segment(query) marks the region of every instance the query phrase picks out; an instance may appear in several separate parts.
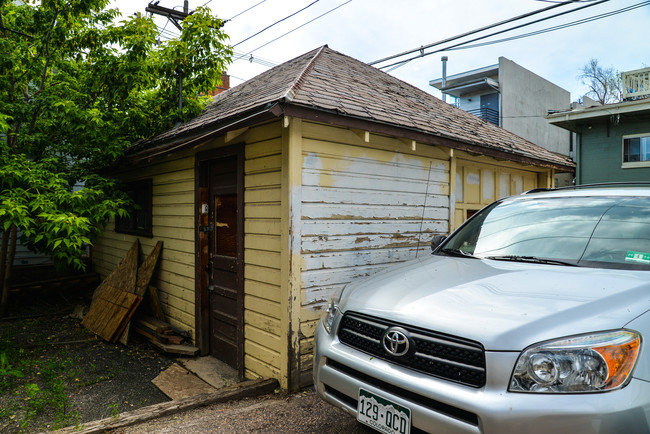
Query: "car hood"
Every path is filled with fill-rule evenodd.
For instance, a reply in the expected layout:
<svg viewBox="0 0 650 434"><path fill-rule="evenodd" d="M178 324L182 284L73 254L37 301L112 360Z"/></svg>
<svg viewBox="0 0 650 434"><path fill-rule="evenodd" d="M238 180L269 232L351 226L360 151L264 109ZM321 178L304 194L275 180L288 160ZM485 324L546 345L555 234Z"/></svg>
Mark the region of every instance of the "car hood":
<svg viewBox="0 0 650 434"><path fill-rule="evenodd" d="M650 272L533 264L437 256L432 255L393 267L368 279L350 284L343 293L340 305L343 311L353 311L478 341L488 350L503 351L519 351L534 343L550 339L589 332L621 328L650 308Z"/></svg>

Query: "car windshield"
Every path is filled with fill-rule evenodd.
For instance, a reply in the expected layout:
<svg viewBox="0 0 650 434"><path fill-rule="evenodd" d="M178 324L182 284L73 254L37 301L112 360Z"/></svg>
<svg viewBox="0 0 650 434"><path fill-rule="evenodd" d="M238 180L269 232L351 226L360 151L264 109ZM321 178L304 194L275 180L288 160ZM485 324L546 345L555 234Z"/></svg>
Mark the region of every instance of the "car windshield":
<svg viewBox="0 0 650 434"><path fill-rule="evenodd" d="M471 256L486 259L529 262L590 267L650 270L650 197L570 197L538 198L532 197L519 200L497 202L483 209L445 241L437 253L458 256Z"/></svg>

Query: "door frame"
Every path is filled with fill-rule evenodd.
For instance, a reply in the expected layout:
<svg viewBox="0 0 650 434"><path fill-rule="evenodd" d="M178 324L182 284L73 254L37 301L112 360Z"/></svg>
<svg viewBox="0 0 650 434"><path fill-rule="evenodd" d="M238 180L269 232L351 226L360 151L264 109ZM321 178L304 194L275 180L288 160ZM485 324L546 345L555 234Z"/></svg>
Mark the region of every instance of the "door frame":
<svg viewBox="0 0 650 434"><path fill-rule="evenodd" d="M196 343L202 356L210 353L210 306L206 275L207 258L204 251L205 233L200 230L202 222L200 192L200 188L206 184L207 171L210 161L222 158L237 157L237 225L241 229L237 236L237 274L238 278L237 287L237 368L240 379L244 379L244 154L244 143L237 144L195 154L195 296L195 321Z"/></svg>

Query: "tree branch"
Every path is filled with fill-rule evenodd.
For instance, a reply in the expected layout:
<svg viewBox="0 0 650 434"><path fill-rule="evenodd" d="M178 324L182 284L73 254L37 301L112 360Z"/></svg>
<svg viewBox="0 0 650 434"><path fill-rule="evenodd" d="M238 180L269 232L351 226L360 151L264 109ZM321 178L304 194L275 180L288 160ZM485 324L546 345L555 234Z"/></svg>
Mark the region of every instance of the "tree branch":
<svg viewBox="0 0 650 434"><path fill-rule="evenodd" d="M44 88L50 61L50 42L53 30L56 24L56 21L59 14L59 9L55 8L54 15L49 29L47 35L45 39L45 64L41 76L41 80L37 90L38 93L42 92ZM35 127L39 112L37 104L32 115L32 118L29 129L29 134L33 133ZM29 97L27 90L27 97ZM28 101L26 99L26 104Z"/></svg>

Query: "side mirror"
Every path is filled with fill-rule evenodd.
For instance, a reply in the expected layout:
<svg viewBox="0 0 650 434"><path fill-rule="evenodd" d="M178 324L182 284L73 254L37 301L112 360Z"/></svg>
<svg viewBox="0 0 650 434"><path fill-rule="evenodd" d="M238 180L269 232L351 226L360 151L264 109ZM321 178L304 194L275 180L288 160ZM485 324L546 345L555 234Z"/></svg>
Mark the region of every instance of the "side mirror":
<svg viewBox="0 0 650 434"><path fill-rule="evenodd" d="M433 251L437 250L435 249L448 237L445 235L436 235L432 238L431 245L431 250Z"/></svg>

